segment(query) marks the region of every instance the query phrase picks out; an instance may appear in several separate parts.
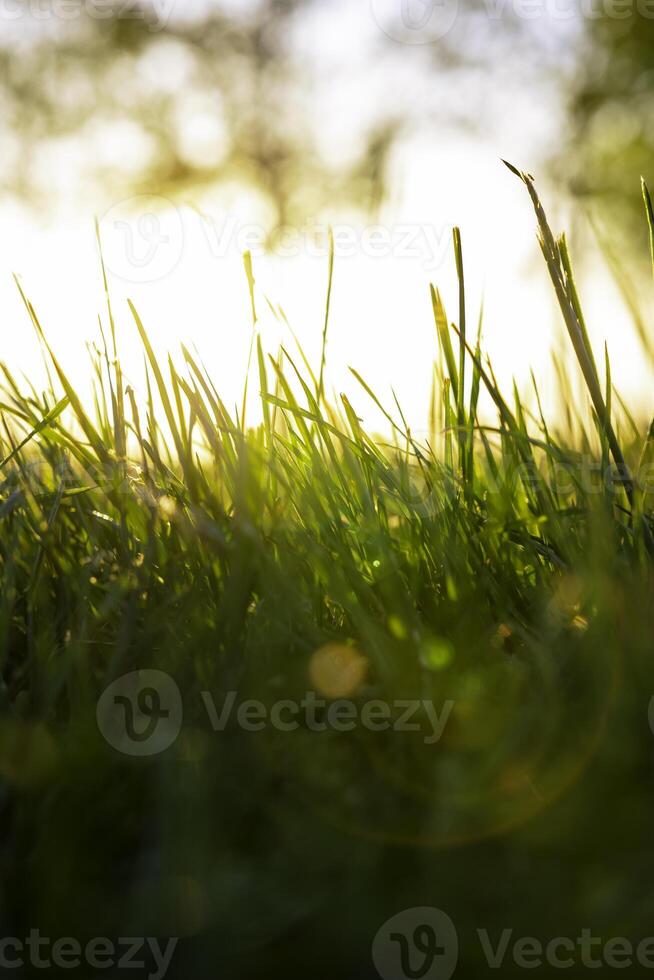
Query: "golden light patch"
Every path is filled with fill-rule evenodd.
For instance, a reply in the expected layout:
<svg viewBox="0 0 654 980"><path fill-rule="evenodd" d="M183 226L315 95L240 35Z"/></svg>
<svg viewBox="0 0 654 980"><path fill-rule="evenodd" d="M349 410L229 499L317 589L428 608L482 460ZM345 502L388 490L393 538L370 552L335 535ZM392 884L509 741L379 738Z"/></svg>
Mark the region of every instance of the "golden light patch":
<svg viewBox="0 0 654 980"><path fill-rule="evenodd" d="M574 575L566 575L560 582L547 607L547 615L551 625L557 628L568 627L579 613L582 590L581 583Z"/></svg>
<svg viewBox="0 0 654 980"><path fill-rule="evenodd" d="M366 658L354 648L337 644L329 644L314 651L309 664L309 675L311 683L316 691L331 699L348 697L355 694L365 679L368 664Z"/></svg>
<svg viewBox="0 0 654 980"><path fill-rule="evenodd" d="M160 513L164 519L170 520L175 516L177 508L176 501L168 495L164 495L158 499L158 505Z"/></svg>

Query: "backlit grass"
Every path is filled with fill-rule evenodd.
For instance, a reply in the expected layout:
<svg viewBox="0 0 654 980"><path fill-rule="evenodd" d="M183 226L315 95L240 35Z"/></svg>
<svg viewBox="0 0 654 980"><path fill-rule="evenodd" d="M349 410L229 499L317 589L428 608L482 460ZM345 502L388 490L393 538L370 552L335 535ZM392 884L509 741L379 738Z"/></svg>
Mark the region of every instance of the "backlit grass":
<svg viewBox="0 0 654 980"><path fill-rule="evenodd" d="M24 935L35 925L50 935L179 935L184 937L171 976L289 977L329 949L334 976L369 976L369 944L383 920L405 906L434 905L447 909L463 932L476 923L532 935L572 935L588 924L604 936L651 933L650 843L654 740L647 721L652 693L652 497L648 480L654 430L638 427L612 389L609 359L591 349L565 239L553 236L530 176L518 173L533 201L544 257L588 394L587 405L550 422L537 409L499 388L466 303L462 238L454 238L460 300L455 322L432 287L437 347L429 438L414 438L398 404L384 405L365 382L365 364L352 376L386 417L390 439L366 432L346 396L331 405L325 397L326 312L321 362L312 366L297 347L267 356L254 330L248 384L260 390L263 423L251 428L244 411L226 407L201 363L183 347L183 367L157 361L136 308L130 311L144 348L147 397L141 401L124 382L109 295L101 351L93 361L94 405L83 403L51 351L27 296L24 303L42 342L52 382L45 393L30 387L3 368L0 522L0 807L3 935ZM455 705L438 744L425 744L422 708L417 732L278 730L213 732L201 691L220 705L231 690L270 706L282 699L300 701L311 689L326 701L344 695L356 702L417 700ZM173 676L185 703L183 733L165 753L145 760L124 757L102 739L96 723L96 702L110 681L139 668L158 668ZM495 420L480 419L479 400L484 388L497 409ZM256 322L254 270L245 259ZM472 976L478 950L461 953Z"/></svg>

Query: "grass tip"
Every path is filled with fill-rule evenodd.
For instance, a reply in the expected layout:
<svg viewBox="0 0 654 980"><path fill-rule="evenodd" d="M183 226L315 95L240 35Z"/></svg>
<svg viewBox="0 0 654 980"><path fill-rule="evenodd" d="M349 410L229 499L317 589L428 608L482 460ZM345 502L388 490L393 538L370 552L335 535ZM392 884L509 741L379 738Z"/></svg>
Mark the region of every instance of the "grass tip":
<svg viewBox="0 0 654 980"><path fill-rule="evenodd" d="M505 159L501 157L501 160L506 167L515 175L525 183L534 182L534 176L528 172L521 171Z"/></svg>

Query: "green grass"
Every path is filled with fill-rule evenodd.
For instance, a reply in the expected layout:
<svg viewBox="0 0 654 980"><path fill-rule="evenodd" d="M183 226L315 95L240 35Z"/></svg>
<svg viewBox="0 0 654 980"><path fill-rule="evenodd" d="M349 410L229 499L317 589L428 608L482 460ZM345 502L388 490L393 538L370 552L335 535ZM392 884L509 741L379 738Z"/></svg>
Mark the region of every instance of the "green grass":
<svg viewBox="0 0 654 980"><path fill-rule="evenodd" d="M542 250L589 398L577 411L565 391L567 421L544 419L534 379L534 409L498 385L466 306L462 236L454 231L460 307L452 324L437 288L432 289L437 344L429 437L414 438L398 405L384 406L360 373L352 376L387 419L391 441L366 432L347 398L327 404L324 379L329 297L320 363L312 367L299 348L267 357L256 333L255 271L246 259L254 326L249 385L260 387L263 423L255 428L225 406L202 365L183 348L183 367L158 362L136 309L130 311L144 348L147 396L141 404L123 381L109 295L102 351L93 359L94 405L83 404L51 351L28 298L24 302L42 343L52 385L42 393L3 370L0 523L0 925L5 935L23 935L36 926L49 935L189 935L171 975L251 977L318 975L315 950L331 950L336 975L370 976L369 944L384 919L405 906L436 905L449 911L463 935L476 924L545 937L576 934L585 925L604 935L650 935L654 902L650 887L653 737L646 716L653 689L652 498L644 478L653 455L654 428L638 427L612 389L609 361L592 352L565 239L553 236L529 175L518 173L533 201ZM327 644L339 644L365 659L366 673L351 694L356 702L415 698L455 704L440 743L426 746L420 733L242 731L211 732L199 692L209 689L218 704L231 689L269 705L280 699L301 699L312 684L313 654ZM138 668L158 668L174 676L184 700L183 734L166 753L146 760L123 757L102 740L95 720L97 700L110 681ZM478 405L483 388L496 408L496 420L480 420ZM469 972L478 968L473 947L462 951Z"/></svg>

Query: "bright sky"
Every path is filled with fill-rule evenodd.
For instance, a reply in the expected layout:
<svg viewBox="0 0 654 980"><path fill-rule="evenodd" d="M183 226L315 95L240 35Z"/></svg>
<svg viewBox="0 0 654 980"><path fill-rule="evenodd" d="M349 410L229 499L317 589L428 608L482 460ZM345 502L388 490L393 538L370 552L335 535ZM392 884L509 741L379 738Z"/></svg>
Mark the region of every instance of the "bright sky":
<svg viewBox="0 0 654 980"><path fill-rule="evenodd" d="M476 324L482 293L485 301L484 345L501 380L527 386L531 366L549 393L549 352L558 330L550 286L535 243L534 217L524 188L500 163L501 156L537 174L561 123L562 109L556 87L530 74L534 60L546 64L558 42L562 62L575 39L574 24L539 24L538 40L524 41L492 72L476 69L450 76L425 75L423 61L431 48L398 44L399 60L361 64L378 39L379 21L390 13L386 1L333 2L304 23L296 41L314 75L309 89L324 145L333 155L347 157L361 121L384 98L424 110L424 123L407 133L394 156L392 193L376 228L367 228L358 214L322 214L286 242L286 256L266 255L257 245L268 216L247 188L230 187L178 204L145 198L120 203L98 200L97 207L118 321L125 374L140 389L142 355L126 307L127 296L135 302L159 352L177 351L181 342L199 349L227 403L240 400L250 338L250 307L241 254L246 247L253 249L262 339L273 354L280 342L293 345L289 335L267 311L266 298L283 309L314 363L318 364L327 275L325 229L331 221L336 232L336 264L328 353L328 385L336 391L347 391L360 413L374 424L379 420L347 371L352 364L389 404L391 384L416 431L426 424L435 340L428 288L430 280L442 288L451 320L456 318L456 287L450 239L454 223L462 228L471 324ZM11 277L18 272L56 351L84 389L86 341L97 338L97 315L104 312L92 212L77 207L63 169L52 176L62 187L57 215L36 216L14 202L0 209L0 308L5 326L2 356L12 367L34 374L36 345ZM614 380L634 405L653 414L649 375L625 314L606 273L595 266L582 289L592 336L599 349L606 338L613 353ZM569 226L570 211L543 179L538 184L556 230ZM115 134L114 151L120 155L122 138L128 151L130 135ZM476 128L457 126L455 120L472 115Z"/></svg>

